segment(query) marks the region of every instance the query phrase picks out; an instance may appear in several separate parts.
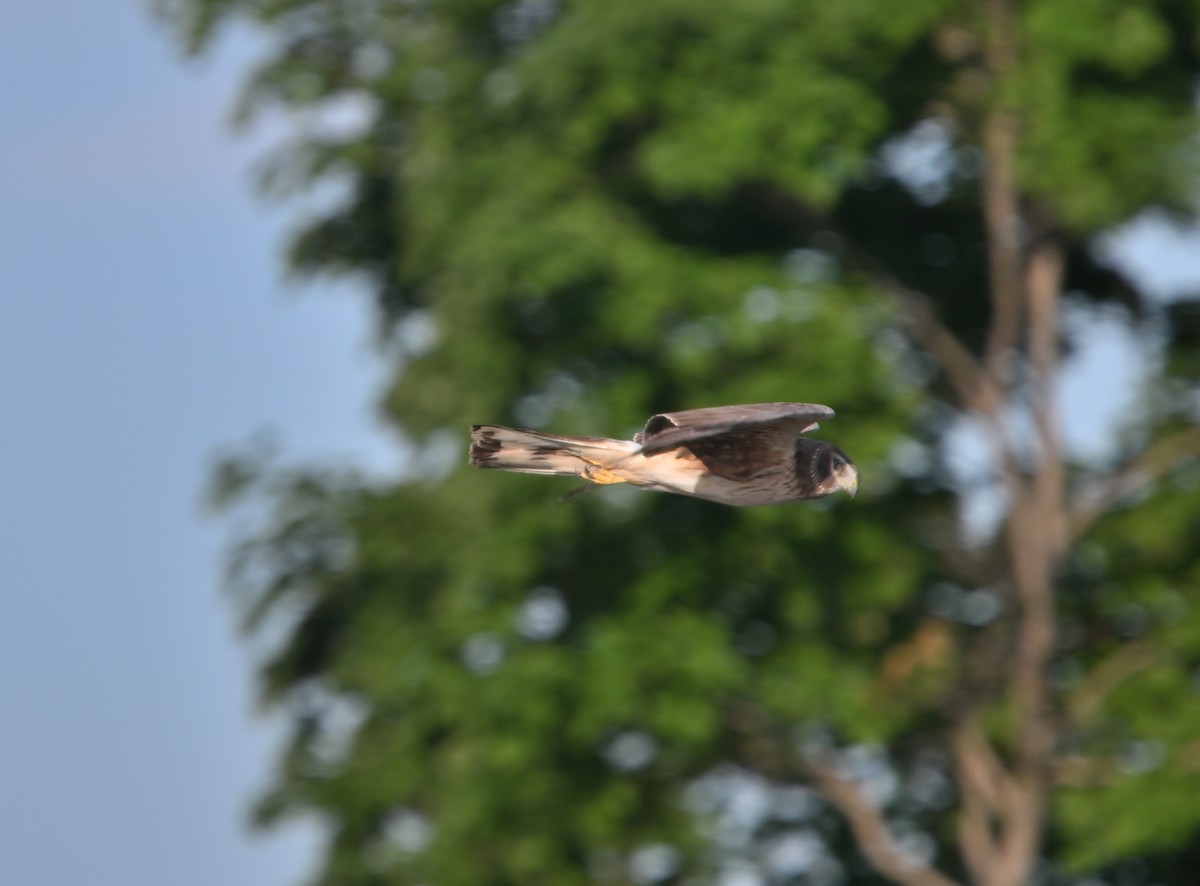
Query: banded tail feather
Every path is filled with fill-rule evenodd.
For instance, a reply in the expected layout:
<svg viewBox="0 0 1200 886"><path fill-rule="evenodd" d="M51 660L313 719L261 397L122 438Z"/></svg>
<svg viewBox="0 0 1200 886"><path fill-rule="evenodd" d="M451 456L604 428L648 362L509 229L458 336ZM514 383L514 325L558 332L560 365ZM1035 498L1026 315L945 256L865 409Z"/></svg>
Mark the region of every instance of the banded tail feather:
<svg viewBox="0 0 1200 886"><path fill-rule="evenodd" d="M597 467L605 468L638 451L641 447L634 442L598 437L576 437L555 435L529 429L484 425L472 426L472 440L469 457L472 466L524 473L566 476L586 476Z"/></svg>

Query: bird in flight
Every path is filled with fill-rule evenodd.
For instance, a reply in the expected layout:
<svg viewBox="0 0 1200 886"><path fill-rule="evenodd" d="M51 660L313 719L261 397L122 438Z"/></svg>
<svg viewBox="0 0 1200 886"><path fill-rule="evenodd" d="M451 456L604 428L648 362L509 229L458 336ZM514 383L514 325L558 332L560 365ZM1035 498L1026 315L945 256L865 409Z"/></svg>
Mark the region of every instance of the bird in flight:
<svg viewBox="0 0 1200 886"><path fill-rule="evenodd" d="M846 454L830 443L802 436L836 414L826 405L793 403L771 403L712 407L653 415L633 440L555 435L533 430L486 425L473 425L469 459L473 466L525 473L581 477L598 486L625 483L642 488L691 496L733 506L773 505L821 497L843 490L853 497L858 487L858 470Z"/></svg>

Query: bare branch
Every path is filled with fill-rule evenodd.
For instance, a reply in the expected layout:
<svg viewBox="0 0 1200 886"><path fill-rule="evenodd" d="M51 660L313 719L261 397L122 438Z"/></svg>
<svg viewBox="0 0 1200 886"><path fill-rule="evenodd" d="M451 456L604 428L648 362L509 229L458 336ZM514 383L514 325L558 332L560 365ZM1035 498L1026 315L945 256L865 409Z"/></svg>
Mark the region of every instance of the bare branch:
<svg viewBox="0 0 1200 886"><path fill-rule="evenodd" d="M984 178L987 193L985 218L989 232L990 271L993 314L986 347L986 362L994 376L1007 382L1012 380L1013 355L1017 347L1021 315L1019 242L1020 238L1020 216L1013 201L1002 199L1000 195L1008 193L1005 183L1012 173L1002 165L989 162ZM984 133L985 152L1003 150L1014 141L1015 120L1010 113L994 117Z"/></svg>
<svg viewBox="0 0 1200 886"><path fill-rule="evenodd" d="M1002 769L992 749L980 732L973 716L960 723L953 737L953 748L957 781L962 804L958 825L964 860L975 882L983 882L987 873L993 866L999 851L993 827L1004 806L1000 784Z"/></svg>
<svg viewBox="0 0 1200 886"><path fill-rule="evenodd" d="M972 716L959 725L955 732L953 746L961 790L969 790L978 795L988 809L995 813L1003 813L1009 808L1016 786L1001 760Z"/></svg>
<svg viewBox="0 0 1200 886"><path fill-rule="evenodd" d="M1068 516L1068 535L1071 540L1078 538L1097 519L1125 498L1144 490L1158 480L1200 456L1200 426L1177 432L1158 441L1104 479L1075 503Z"/></svg>
<svg viewBox="0 0 1200 886"><path fill-rule="evenodd" d="M1015 495L1020 481L1020 470L1016 452L1003 421L1001 410L1006 398L1005 391L993 372L981 364L951 331L941 322L928 298L907 288L888 277L876 275L875 281L899 306L910 327L910 335L941 367L963 406L977 414L989 428L987 440L997 472L1010 495Z"/></svg>
<svg viewBox="0 0 1200 886"><path fill-rule="evenodd" d="M1112 757L1091 757L1080 754L1075 754L1057 759L1052 771L1053 783L1058 786L1081 788L1096 788L1111 784L1119 775L1119 771Z"/></svg>
<svg viewBox="0 0 1200 886"><path fill-rule="evenodd" d="M898 304L909 324L913 339L930 354L944 371L949 382L964 405L983 416L996 416L1002 401L1001 393L981 364L951 331L941 322L928 298L889 278L876 276L875 282Z"/></svg>
<svg viewBox="0 0 1200 886"><path fill-rule="evenodd" d="M1034 785L1023 782L1009 772L973 716L967 716L954 732L952 745L957 778L963 806L959 822L959 830L964 859L972 875L972 881L981 884L1006 884L1023 882L1029 862L1026 852L1041 837L1036 822L1026 819Z"/></svg>
<svg viewBox="0 0 1200 886"><path fill-rule="evenodd" d="M1019 606L1008 683L1015 729L1011 775L996 802L995 850L981 874L985 886L1019 886L1029 881L1042 838L1056 729L1047 670L1054 652L1056 627L1052 579L1063 549L1062 469L1054 390L1057 361L1058 299L1062 273L1062 253L1049 238L1033 245L1026 265L1024 251L1025 226L1016 179L1019 121L1005 94L1019 52L1015 0L984 0L987 35L984 57L992 82L993 103L983 125L984 168L983 209L988 241L990 288L993 311L985 362L997 385L1008 392L1014 384L1013 359L1023 331L1028 349L1033 420L1042 444L1033 479L1028 482L1010 461L1006 466L1010 496L1004 534L1014 595Z"/></svg>
<svg viewBox="0 0 1200 886"><path fill-rule="evenodd" d="M993 817L977 793L964 790L961 795L961 805L957 826L960 847L965 864L973 882L982 883L998 852L992 829Z"/></svg>
<svg viewBox="0 0 1200 886"><path fill-rule="evenodd" d="M1022 222L1016 184L1016 148L1018 136L1018 121L1014 112L1002 104L1003 98L997 97L997 103L985 121L982 138L985 161L983 180L983 211L988 244L990 289L993 311L986 349L986 363L993 376L1006 384L1012 381L1012 355L1018 343L1022 310ZM1002 96L1005 79L1015 66L1017 58L1015 14L1011 0L988 0L986 5L987 31L985 58L994 83L996 96Z"/></svg>
<svg viewBox="0 0 1200 886"><path fill-rule="evenodd" d="M1030 359L1033 421L1039 437L1041 456L1036 482L1036 493L1043 518L1054 535L1045 541L1056 551L1050 560L1055 561L1065 542L1065 522L1063 501L1065 476L1062 453L1057 388L1059 338L1058 333L1058 311L1064 264L1062 249L1051 238L1043 238L1031 251L1027 265L1025 292L1027 300L1028 344Z"/></svg>
<svg viewBox="0 0 1200 886"><path fill-rule="evenodd" d="M926 863L906 852L900 847L880 810L870 803L855 783L841 778L829 768L819 765L808 767L806 771L812 782L824 796L847 820L855 836L857 845L871 865L881 874L904 886L959 886L956 882Z"/></svg>
<svg viewBox="0 0 1200 886"><path fill-rule="evenodd" d="M1052 595L1052 576L1055 551L1051 541L1055 515L1043 511L1036 496L1023 491L1010 506L1005 533L1015 594L1020 606L1008 683L1016 727L1011 799L1004 813L1001 852L983 882L989 886L1018 886L1028 882L1042 837L1050 776L1049 769L1056 731L1047 672L1055 647L1055 616Z"/></svg>
<svg viewBox="0 0 1200 886"><path fill-rule="evenodd" d="M1056 762L1053 772L1055 784L1075 788L1096 788L1110 785L1121 779L1136 778L1123 768L1119 759L1113 755L1087 756L1079 753L1062 758ZM1191 742L1177 747L1170 752L1170 763L1172 770L1184 774L1191 774L1200 771L1200 742Z"/></svg>
<svg viewBox="0 0 1200 886"><path fill-rule="evenodd" d="M1064 260L1057 244L1046 238L1031 251L1023 293L1026 299L1027 342L1030 356L1031 412L1040 440L1040 457L1031 488L1015 501L1008 515L1007 538L1016 594L1021 606L1010 689L1018 721L1015 780L1020 789L1013 795L1022 806L1009 815L1009 836L1013 841L1029 827L1023 838L1031 843L1012 853L1035 853L1044 812L1050 757L1057 735L1047 671L1055 650L1056 616L1053 598L1053 579L1064 550L1063 462L1058 426L1056 386L1058 361L1058 305Z"/></svg>
<svg viewBox="0 0 1200 886"><path fill-rule="evenodd" d="M1145 638L1126 644L1097 664L1072 692L1067 700L1067 710L1073 723L1079 725L1086 724L1095 714L1107 696L1129 678L1151 666L1161 659L1161 652Z"/></svg>
<svg viewBox="0 0 1200 886"><path fill-rule="evenodd" d="M816 227L836 231L843 244L847 265L861 273L895 302L911 328L911 337L928 352L943 370L960 401L967 408L986 416L997 412L1003 401L1003 392L996 387L994 380L981 363L941 321L927 296L911 289L901 282L867 250L862 247L830 218L820 217L798 199L778 189L759 184L753 191L772 214L801 229Z"/></svg>

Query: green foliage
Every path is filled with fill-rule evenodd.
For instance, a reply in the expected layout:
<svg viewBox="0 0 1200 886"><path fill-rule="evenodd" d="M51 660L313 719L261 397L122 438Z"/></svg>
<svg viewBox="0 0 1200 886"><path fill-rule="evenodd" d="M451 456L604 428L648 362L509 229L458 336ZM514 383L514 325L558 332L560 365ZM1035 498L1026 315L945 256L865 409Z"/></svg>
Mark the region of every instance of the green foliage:
<svg viewBox="0 0 1200 886"><path fill-rule="evenodd" d="M234 556L236 601L254 635L278 640L263 657L263 699L295 722L291 746L258 810L262 821L316 811L331 829L321 884L650 882L629 860L647 846L671 846L662 878L712 880L738 858L759 864L779 834L820 834L825 870L874 881L828 810L788 811L806 745L873 750L900 781L888 816L936 840L938 864L960 874L948 793L919 786L948 779L943 729L965 691L965 663L996 616L969 618L942 603L947 579L986 595L1001 591L956 529L956 502L973 493L948 468L943 440L955 421L943 377L901 334L880 275L930 294L949 327L976 346L987 323L985 248L978 197L980 120L996 105L1015 109L1021 121L1019 168L1025 196L1068 248L1067 285L1088 305L1137 292L1092 257L1089 238L1149 207L1193 208L1197 9L1184 3L1043 0L1022 6L1022 60L1010 82L990 82L981 69L982 24L974 4L936 0L909 3L657 0L653 3L336 0L159 0L160 12L197 52L233 17L255 20L275 42L245 94L244 113L275 105L313 111L346 100L371 109L364 128L307 137L279 157L269 183L281 191L331 179L347 185L344 203L297 234L290 257L297 272L366 275L398 360L382 409L421 449L420 468L390 486L233 458L217 478L229 499L269 500L272 510ZM1138 642L1156 653L1088 712L1077 749L1104 772L1058 796L1055 859L1088 870L1144 853L1157 865L1200 830L1196 788L1200 712L1190 675L1200 660L1200 630L1192 613L1198 504L1194 479L1103 522L1063 573L1063 704L1100 664ZM588 434L628 435L657 410L776 399L831 403L840 417L820 432L854 455L864 478L859 500L739 512L700 502L610 488L558 507L569 482L436 468L473 422L515 423ZM732 794L697 803L697 786L733 772L762 780L776 797L736 841L713 824ZM1179 401L1147 412L1148 426L1171 419L1196 383L1193 354L1176 347L1163 368L1178 375ZM935 152L918 177L900 172L896 148ZM1182 307L1163 321L1184 342L1196 332Z"/></svg>
<svg viewBox="0 0 1200 886"><path fill-rule="evenodd" d="M1200 466L1194 465L1157 489L1149 501L1111 516L1098 527L1094 546L1085 550L1094 562L1077 564L1064 596L1074 624L1087 627L1088 635L1071 631L1065 661L1084 674L1074 692L1083 698L1099 692L1106 680L1102 670L1123 672L1124 679L1111 686L1103 705L1088 708L1086 740L1079 749L1092 761L1085 778L1060 796L1060 821L1065 836L1072 838L1064 858L1074 867L1085 870L1113 859L1186 845L1200 826L1200 812L1193 803L1200 780L1200 687L1196 682L1200 657L1200 614L1194 608L1194 589L1200 586L1200 564L1195 543L1200 537ZM1091 659L1088 671L1078 666L1081 659Z"/></svg>

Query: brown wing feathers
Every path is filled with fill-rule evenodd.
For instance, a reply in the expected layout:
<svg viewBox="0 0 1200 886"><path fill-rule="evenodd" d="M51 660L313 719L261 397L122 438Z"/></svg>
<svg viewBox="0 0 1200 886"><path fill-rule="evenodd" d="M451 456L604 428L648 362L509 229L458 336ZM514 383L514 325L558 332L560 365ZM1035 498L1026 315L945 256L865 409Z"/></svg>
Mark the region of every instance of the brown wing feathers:
<svg viewBox="0 0 1200 886"><path fill-rule="evenodd" d="M765 426L796 425L795 432L800 433L812 429L820 421L834 417L834 410L820 404L770 403L705 408L655 415L647 423L644 429L635 439L642 444L642 453L649 455L685 445L692 449L693 442L714 437L733 431Z"/></svg>

